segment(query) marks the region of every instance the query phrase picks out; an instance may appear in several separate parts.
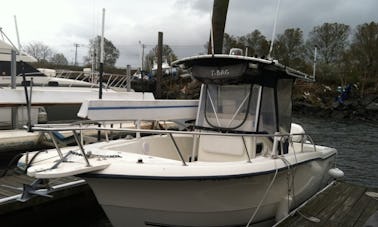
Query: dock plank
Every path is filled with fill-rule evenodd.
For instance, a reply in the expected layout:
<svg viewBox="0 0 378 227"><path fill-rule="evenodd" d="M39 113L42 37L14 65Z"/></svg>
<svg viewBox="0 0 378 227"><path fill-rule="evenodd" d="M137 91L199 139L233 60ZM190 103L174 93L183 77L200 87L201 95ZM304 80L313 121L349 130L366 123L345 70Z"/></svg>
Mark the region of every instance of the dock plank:
<svg viewBox="0 0 378 227"><path fill-rule="evenodd" d="M304 215L309 217L313 216L318 218L324 222L324 219L328 219L327 216L328 212L332 212L333 209L336 209L336 205L342 202L349 193L351 193L352 189L350 186L345 186L337 182L326 191L318 195L316 199L311 201L304 207L299 211ZM294 221L292 221L290 225L285 226L313 226L313 223L309 221L301 215L297 214ZM332 201L336 197L333 195L342 195L330 206L328 201Z"/></svg>
<svg viewBox="0 0 378 227"><path fill-rule="evenodd" d="M11 183L15 185L29 184L29 183L33 181L33 179L29 177L30 178L24 178L20 176L22 175L12 175L14 176L9 176L6 178L2 180L0 180L0 182L3 181L5 183Z"/></svg>
<svg viewBox="0 0 378 227"><path fill-rule="evenodd" d="M344 203L353 192L354 188L350 185L345 186L341 184L338 186L342 189L340 192L339 190L337 194L330 193L330 199L324 204L325 206L326 207L319 212L314 216L320 219L320 222L317 224L320 226L325 226L329 225L330 226L336 225L336 223L334 223L330 222L329 218L341 207L342 207ZM308 222L305 226L313 226L312 223Z"/></svg>
<svg viewBox="0 0 378 227"><path fill-rule="evenodd" d="M340 224L351 223L351 219L348 219L348 214L353 211L352 207L353 208L355 204L359 201L363 194L365 193L366 189L362 187L358 187L356 186L352 188L352 191L349 196L345 199L343 203L338 206L336 210L329 218L327 222L328 223Z"/></svg>
<svg viewBox="0 0 378 227"><path fill-rule="evenodd" d="M317 226L317 227L324 226L364 226L368 218L378 210L378 200L365 195L366 191L373 191L377 193L378 189L369 189L365 187L342 182L337 182L326 190L318 195L306 204L295 213L280 223L276 225L277 227L292 226L310 227ZM319 223L312 222L303 217L303 215L310 217L312 216L320 219Z"/></svg>
<svg viewBox="0 0 378 227"><path fill-rule="evenodd" d="M15 192L8 189L9 188L5 188L1 186L0 187L0 199L5 198L7 197L16 195L18 193L15 193Z"/></svg>
<svg viewBox="0 0 378 227"><path fill-rule="evenodd" d="M364 192L361 196L359 200L355 203L351 210L345 215L345 217L349 222L352 226L355 226L363 212L366 207L366 203L367 205L371 199L367 195L366 197L365 192L368 190L364 190Z"/></svg>
<svg viewBox="0 0 378 227"><path fill-rule="evenodd" d="M0 185L5 185L13 187L22 187L23 184L27 184L33 181L31 181L23 180L16 177L18 176L8 176L6 177L0 178Z"/></svg>
<svg viewBox="0 0 378 227"><path fill-rule="evenodd" d="M31 177L30 177L25 174L22 173L17 171L10 171L8 175L1 177L0 178L0 199L7 199L8 197L12 197L18 195L22 193L22 189L24 184L30 184L36 179ZM73 182L76 182L81 179L77 177L64 177L66 178L61 178L52 180L48 183L52 187L60 185L62 185Z"/></svg>
<svg viewBox="0 0 378 227"><path fill-rule="evenodd" d="M378 211L378 200L370 197L366 195L364 195L370 199L362 213L358 219L358 220L354 226L363 226L369 218L372 215L376 212ZM378 192L378 189L372 189L370 190L367 191L371 191Z"/></svg>

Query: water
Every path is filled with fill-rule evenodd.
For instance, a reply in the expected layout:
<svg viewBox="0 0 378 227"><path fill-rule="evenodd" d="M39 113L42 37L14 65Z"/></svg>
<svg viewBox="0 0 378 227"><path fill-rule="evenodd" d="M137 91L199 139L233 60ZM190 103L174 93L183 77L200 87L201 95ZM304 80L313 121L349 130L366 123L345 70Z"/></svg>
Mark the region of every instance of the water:
<svg viewBox="0 0 378 227"><path fill-rule="evenodd" d="M370 187L378 187L378 123L373 123L361 121L349 120L339 120L327 118L328 119L310 117L296 116L293 121L302 125L307 133L310 134L316 144L337 148L338 152L337 159L337 167L344 171L345 175L344 181Z"/></svg>

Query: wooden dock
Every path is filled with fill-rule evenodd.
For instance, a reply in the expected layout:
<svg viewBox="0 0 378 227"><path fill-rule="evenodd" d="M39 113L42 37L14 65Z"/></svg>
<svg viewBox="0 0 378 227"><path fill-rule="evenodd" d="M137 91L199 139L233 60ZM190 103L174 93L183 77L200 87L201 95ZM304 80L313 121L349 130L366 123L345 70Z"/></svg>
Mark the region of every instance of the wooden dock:
<svg viewBox="0 0 378 227"><path fill-rule="evenodd" d="M110 227L112 226L101 207L98 203L92 191L87 183L81 179L76 177L69 177L53 180L49 183L53 190L49 194L54 197L50 198L40 196L36 196L24 202L18 200L21 196L22 184L30 184L34 179L22 174L12 173L10 176L0 177L0 218L1 222L0 226L14 227L23 226L77 226Z"/></svg>
<svg viewBox="0 0 378 227"><path fill-rule="evenodd" d="M23 185L26 184L31 184L35 179L21 173L12 173L11 175L0 177L0 215L21 209L50 201L56 199L71 195L78 192L81 186L86 185L86 182L82 179L75 177L68 177L51 180L48 185L51 187L52 198L43 197L39 196L34 197L28 201L24 202L19 201L22 195Z"/></svg>
<svg viewBox="0 0 378 227"><path fill-rule="evenodd" d="M276 227L297 226L357 226L364 226L370 218L374 215L375 218L372 225L365 225L368 226L378 226L378 188L368 188L343 182L336 182L327 188L298 209L294 211L285 219L275 225Z"/></svg>

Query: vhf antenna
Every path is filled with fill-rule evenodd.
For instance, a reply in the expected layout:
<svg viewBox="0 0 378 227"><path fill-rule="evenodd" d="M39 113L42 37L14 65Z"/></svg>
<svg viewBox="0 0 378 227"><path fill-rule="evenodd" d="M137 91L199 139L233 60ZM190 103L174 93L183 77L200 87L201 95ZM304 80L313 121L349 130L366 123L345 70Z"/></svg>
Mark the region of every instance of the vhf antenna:
<svg viewBox="0 0 378 227"><path fill-rule="evenodd" d="M278 17L280 5L281 0L278 0L277 3L276 9L274 22L272 36L271 43L269 51L267 58L270 59L271 59L271 55L273 48L274 41L275 37L276 29Z"/></svg>

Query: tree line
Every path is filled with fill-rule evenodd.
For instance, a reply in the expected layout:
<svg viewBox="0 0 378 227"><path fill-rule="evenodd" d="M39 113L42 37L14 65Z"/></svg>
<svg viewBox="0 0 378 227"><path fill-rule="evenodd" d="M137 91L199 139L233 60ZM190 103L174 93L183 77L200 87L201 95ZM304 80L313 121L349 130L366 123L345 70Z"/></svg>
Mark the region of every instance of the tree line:
<svg viewBox="0 0 378 227"><path fill-rule="evenodd" d="M317 65L316 70L317 80L326 84L337 84L343 86L347 84L355 83L359 85L361 96L365 93L366 89L377 90L378 56L378 23L374 22L360 24L353 29L348 25L339 23L325 23L319 26L315 26L309 33L305 40L303 32L300 28L288 28L282 34L278 34L274 41L274 47L271 56L276 59L281 63L311 74L314 61L314 52L316 47L317 53ZM235 47L248 50L247 56L254 56L266 58L268 54L271 43L259 30L255 30L245 35L237 37L224 33L223 53L228 53L231 48Z"/></svg>
<svg viewBox="0 0 378 227"><path fill-rule="evenodd" d="M335 84L343 86L353 83L358 84L362 96L367 89L376 91L378 88L377 78L378 68L378 22L371 22L359 25L352 29L349 25L338 23L326 23L314 27L305 38L303 32L300 28L287 28L282 34L278 34L274 41L274 47L270 57L276 59L283 64L311 74L314 61L314 50L317 49L317 65L316 70L317 80L325 84ZM243 36L234 36L226 33L224 34L223 53L228 53L231 48L249 49L247 55L267 58L271 42L259 30L255 30ZM33 56L40 62L47 62L58 65L67 65L68 61L62 53L56 53L47 46L39 42L35 42L25 46L25 51ZM100 35L89 41L89 47L88 54L84 59L84 64L89 66L93 62L98 63L100 60L99 52L100 48ZM119 50L115 47L111 41L105 38L104 57L104 65L114 67L119 55ZM148 70L152 68L157 47L156 46L145 56L143 69ZM172 48L167 45L163 45L163 57L167 59L169 63L177 58ZM207 45L205 47L207 51Z"/></svg>
<svg viewBox="0 0 378 227"><path fill-rule="evenodd" d="M53 51L49 46L41 42L32 42L27 45L24 48L26 52L27 53L35 58L40 63L52 63L58 65L68 65L68 61L64 54Z"/></svg>
<svg viewBox="0 0 378 227"><path fill-rule="evenodd" d="M24 47L26 52L32 56L37 59L38 63L48 63L53 64L59 66L69 65L67 58L61 53L56 52L47 45L41 42L32 42ZM93 61L96 66L100 61L100 42L101 38L102 37L98 36L89 40L89 46L88 55L84 57L84 65L91 65ZM105 38L104 39L104 64L108 66L114 67L117 60L119 56L119 50L114 46L112 42Z"/></svg>

